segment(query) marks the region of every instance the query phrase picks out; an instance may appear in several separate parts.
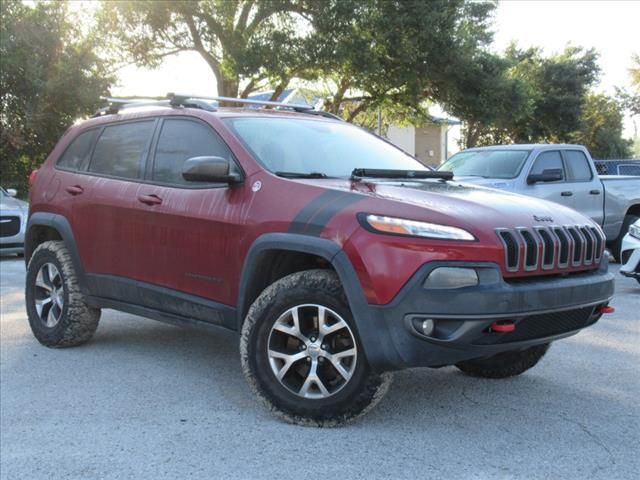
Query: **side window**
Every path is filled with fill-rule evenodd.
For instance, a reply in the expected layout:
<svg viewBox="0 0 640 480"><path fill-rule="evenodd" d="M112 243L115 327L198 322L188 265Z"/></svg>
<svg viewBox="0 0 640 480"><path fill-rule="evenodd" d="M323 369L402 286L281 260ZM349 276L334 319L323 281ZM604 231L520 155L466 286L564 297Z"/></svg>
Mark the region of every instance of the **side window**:
<svg viewBox="0 0 640 480"><path fill-rule="evenodd" d="M176 119L166 119L163 124L156 149L152 175L152 179L157 182L187 185L192 183L182 179L182 168L185 161L190 158L200 156L217 156L232 160L232 154L224 142L207 126L195 121Z"/></svg>
<svg viewBox="0 0 640 480"><path fill-rule="evenodd" d="M98 131L96 128L82 133L75 138L67 148L61 157L57 160L57 166L65 169L76 170L85 170L88 163L91 147Z"/></svg>
<svg viewBox="0 0 640 480"><path fill-rule="evenodd" d="M568 181L582 182L592 180L592 171L587 158L583 152L575 150L565 151Z"/></svg>
<svg viewBox="0 0 640 480"><path fill-rule="evenodd" d="M145 121L143 122L126 123L106 127L97 142L91 161L89 169L92 172L100 173L123 178L139 178L141 174L141 169L144 153L154 128L154 121Z"/></svg>
<svg viewBox="0 0 640 480"><path fill-rule="evenodd" d="M566 178L564 172L562 158L559 151L549 151L542 153L537 157L531 170L529 174L542 174L546 170L558 170L562 171L563 179Z"/></svg>

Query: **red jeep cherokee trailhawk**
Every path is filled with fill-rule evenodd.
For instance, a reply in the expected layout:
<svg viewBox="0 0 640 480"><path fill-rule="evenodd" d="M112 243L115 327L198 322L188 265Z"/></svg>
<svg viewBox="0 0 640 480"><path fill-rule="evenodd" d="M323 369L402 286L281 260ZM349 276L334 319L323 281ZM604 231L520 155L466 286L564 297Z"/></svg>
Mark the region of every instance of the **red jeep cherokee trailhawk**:
<svg viewBox="0 0 640 480"><path fill-rule="evenodd" d="M242 368L252 388L269 409L289 421L323 425L340 424L366 411L384 394L390 382L390 371L409 367L454 365L470 375L497 378L520 374L535 365L554 342L598 321L613 294L613 276L608 272L602 230L587 217L557 204L455 182L449 172L434 172L380 138L320 112L295 106L277 110L216 108L206 100L174 96L156 106L114 103L94 118L68 130L33 180L25 254L27 263L26 298L29 321L35 337L47 347L73 346L88 341L97 329L101 308L110 308L173 323L224 327L239 332Z"/></svg>

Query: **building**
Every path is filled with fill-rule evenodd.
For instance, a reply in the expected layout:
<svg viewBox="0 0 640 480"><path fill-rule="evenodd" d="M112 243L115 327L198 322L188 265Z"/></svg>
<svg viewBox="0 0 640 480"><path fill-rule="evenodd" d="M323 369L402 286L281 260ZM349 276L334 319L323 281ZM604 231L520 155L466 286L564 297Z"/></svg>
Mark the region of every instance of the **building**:
<svg viewBox="0 0 640 480"><path fill-rule="evenodd" d="M435 117L431 116L431 121L423 125L411 125L404 127L390 124L385 137L394 144L418 159L426 165L436 167L445 161L450 155L450 132L452 128L459 126L461 122L455 119Z"/></svg>

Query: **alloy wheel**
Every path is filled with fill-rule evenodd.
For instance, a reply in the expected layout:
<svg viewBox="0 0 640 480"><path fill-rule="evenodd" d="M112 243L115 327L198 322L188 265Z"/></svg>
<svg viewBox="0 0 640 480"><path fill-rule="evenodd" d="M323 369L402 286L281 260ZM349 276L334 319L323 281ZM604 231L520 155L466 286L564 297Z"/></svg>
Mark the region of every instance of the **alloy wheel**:
<svg viewBox="0 0 640 480"><path fill-rule="evenodd" d="M34 302L36 311L40 319L46 327L51 328L55 327L59 323L64 307L64 289L62 277L57 267L52 263L45 263L40 267L35 280Z"/></svg>
<svg viewBox="0 0 640 480"><path fill-rule="evenodd" d="M354 336L346 321L334 311L324 306L313 304L306 304L290 308L279 317L271 328L268 341L268 358L273 373L278 381L286 388L300 397L311 399L322 399L332 396L343 388L353 376L357 361L357 348Z"/></svg>

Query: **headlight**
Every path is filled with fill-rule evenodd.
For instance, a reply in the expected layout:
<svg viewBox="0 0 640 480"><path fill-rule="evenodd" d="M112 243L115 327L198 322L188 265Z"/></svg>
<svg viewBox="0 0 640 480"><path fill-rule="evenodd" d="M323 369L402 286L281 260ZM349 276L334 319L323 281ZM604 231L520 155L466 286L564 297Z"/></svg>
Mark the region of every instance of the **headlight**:
<svg viewBox="0 0 640 480"><path fill-rule="evenodd" d="M635 224L630 225L629 230L629 234L634 237L638 239L640 239L640 225L638 225L637 223Z"/></svg>
<svg viewBox="0 0 640 480"><path fill-rule="evenodd" d="M463 229L455 227L424 222L377 215L368 214L363 218L367 225L376 232L400 235L405 235L439 239L472 241L476 238L470 233Z"/></svg>

